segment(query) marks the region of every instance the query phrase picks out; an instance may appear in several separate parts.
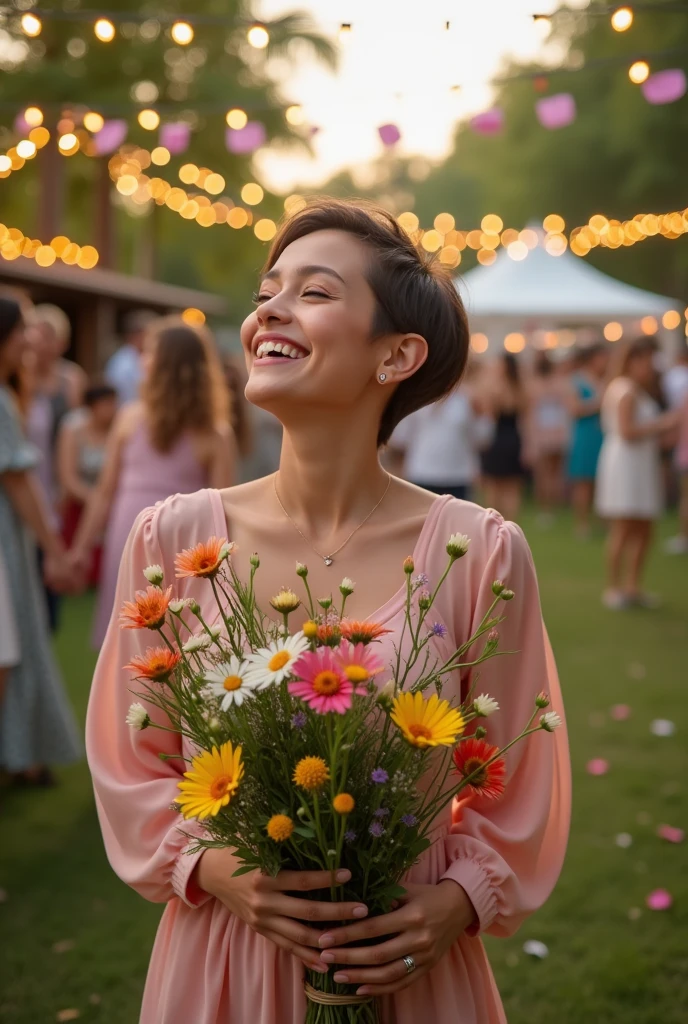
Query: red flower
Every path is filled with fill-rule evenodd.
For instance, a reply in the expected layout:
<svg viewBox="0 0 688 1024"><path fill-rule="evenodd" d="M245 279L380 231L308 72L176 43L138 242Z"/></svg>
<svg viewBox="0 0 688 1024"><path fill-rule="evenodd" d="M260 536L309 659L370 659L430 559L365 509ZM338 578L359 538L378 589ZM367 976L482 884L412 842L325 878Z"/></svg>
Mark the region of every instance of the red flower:
<svg viewBox="0 0 688 1024"><path fill-rule="evenodd" d="M139 629L143 628L158 629L164 622L172 591L171 586L164 592L158 587L149 586L146 591L136 591L134 602L125 602L120 613L120 628Z"/></svg>
<svg viewBox="0 0 688 1024"><path fill-rule="evenodd" d="M473 737L469 737L458 744L453 753L453 759L457 771L464 779L476 773L467 785L480 795L496 800L504 794L506 766L503 758L499 758L487 764L498 752L499 748L491 745L484 740Z"/></svg>
<svg viewBox="0 0 688 1024"><path fill-rule="evenodd" d="M157 682L163 682L167 680L172 672L181 660L181 654L169 650L166 646L156 648L148 648L144 655L134 656L129 664L124 667L130 669L140 678L144 678Z"/></svg>
<svg viewBox="0 0 688 1024"><path fill-rule="evenodd" d="M342 619L339 625L342 636L354 644L362 643L367 644L392 631L375 622L346 619Z"/></svg>

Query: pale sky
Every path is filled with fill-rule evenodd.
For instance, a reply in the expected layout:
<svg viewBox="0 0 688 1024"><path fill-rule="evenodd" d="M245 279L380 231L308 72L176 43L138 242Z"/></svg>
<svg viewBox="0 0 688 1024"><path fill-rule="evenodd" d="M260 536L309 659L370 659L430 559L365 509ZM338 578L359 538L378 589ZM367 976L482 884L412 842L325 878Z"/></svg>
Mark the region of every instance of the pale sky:
<svg viewBox="0 0 688 1024"><path fill-rule="evenodd" d="M290 191L299 185L316 187L344 166L366 166L384 151L377 132L378 125L393 122L403 135L396 149L403 155L421 155L437 161L447 154L456 122L491 106L490 79L499 73L509 55L524 60L547 55L542 28L530 17L534 13L549 13L559 6L558 0L301 0L260 0L253 10L265 20L297 8L309 11L322 32L337 40L340 22L350 23L353 29L342 46L339 70L335 73L309 59L286 71L282 87L283 96L303 106L307 123L321 128L313 139L314 158L304 153L264 150L255 155L258 178L280 193ZM589 0L568 0L569 6L586 7Z"/></svg>

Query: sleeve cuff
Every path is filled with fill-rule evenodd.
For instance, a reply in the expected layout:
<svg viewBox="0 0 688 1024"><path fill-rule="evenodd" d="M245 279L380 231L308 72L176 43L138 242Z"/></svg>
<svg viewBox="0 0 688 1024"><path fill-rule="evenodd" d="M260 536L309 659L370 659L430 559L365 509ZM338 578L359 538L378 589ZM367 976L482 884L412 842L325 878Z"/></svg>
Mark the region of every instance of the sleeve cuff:
<svg viewBox="0 0 688 1024"><path fill-rule="evenodd" d="M478 920L466 929L466 934L470 937L474 937L487 930L497 916L498 910L498 892L485 868L479 863L468 858L464 857L455 860L451 863L442 878L452 880L461 886L468 896L475 910Z"/></svg>
<svg viewBox="0 0 688 1024"><path fill-rule="evenodd" d="M205 850L201 849L192 854L186 852L194 843L189 843L181 852L175 862L171 882L175 895L191 908L198 908L213 897L200 888L192 875L199 861Z"/></svg>

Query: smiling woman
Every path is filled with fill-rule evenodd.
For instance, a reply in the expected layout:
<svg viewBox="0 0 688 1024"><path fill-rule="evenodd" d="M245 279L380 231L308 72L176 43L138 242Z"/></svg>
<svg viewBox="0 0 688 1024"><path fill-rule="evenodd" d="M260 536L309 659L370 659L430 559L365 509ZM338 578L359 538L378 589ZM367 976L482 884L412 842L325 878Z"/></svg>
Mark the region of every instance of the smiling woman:
<svg viewBox="0 0 688 1024"><path fill-rule="evenodd" d="M339 663L311 664L310 702L333 702L333 690L358 687L363 669L382 688L405 622L405 587L397 588L402 566L423 587L440 579L446 560L446 537L467 534L460 582L443 588L429 642L441 658L472 637L494 599L495 580L517 592L498 638L503 649L519 650L504 673L501 658L488 662L479 681L501 706L489 738L500 750L527 719L536 693L546 691L561 714L559 683L541 617L532 560L520 529L491 511L446 495L439 497L385 473L378 455L400 418L450 392L462 376L468 345L467 318L452 282L440 266L419 251L387 212L364 203L319 199L285 222L273 243L252 311L242 325L241 338L248 370L247 399L279 418L284 429L280 468L275 475L234 487L175 496L139 515L122 558L116 608L140 586L144 567L159 564L167 581L174 577L174 553L215 537L231 537L233 572L250 583L259 608L273 608L281 626L277 595L294 570L323 601L339 584L349 618L341 634L375 639L375 661L367 663L355 649L343 683ZM470 1024L500 1024L505 1020L478 932L508 935L547 898L558 876L566 844L569 812L569 774L565 731L559 728L549 744L524 742L506 754L507 787L501 800L474 799L439 815L430 837L433 841L404 881L406 895L397 909L375 917L348 889L342 902L331 902L333 873L282 871L273 879L254 872L234 876L237 863L230 849L193 850L197 824L182 823L172 806L190 745L172 730L151 741L149 729L131 735L125 723L131 681L118 667L145 655L143 632L110 628L101 653L88 707L88 747L106 846L116 872L147 898L169 904L161 922L144 995L141 1024L218 1024L228 1020L256 1024L302 1024L314 989L303 985L303 965L356 987L358 1002L380 996L381 1024L413 1024L421 1018ZM242 666L220 666L214 683L221 695L289 680L292 666L267 648ZM453 714L475 682L470 668L446 674L441 713ZM212 629L213 601L196 577L178 579L176 598L189 599ZM432 746L438 721L414 723L407 719L409 742ZM304 748L303 763L323 781L328 766ZM354 806L351 821L386 842L384 822L356 822ZM330 620L304 624L309 635L329 636ZM302 632L289 639L289 658L302 657ZM281 841L287 838L275 806L271 826ZM388 773L372 772L371 785L385 787ZM333 874L338 887L351 879L347 870Z"/></svg>

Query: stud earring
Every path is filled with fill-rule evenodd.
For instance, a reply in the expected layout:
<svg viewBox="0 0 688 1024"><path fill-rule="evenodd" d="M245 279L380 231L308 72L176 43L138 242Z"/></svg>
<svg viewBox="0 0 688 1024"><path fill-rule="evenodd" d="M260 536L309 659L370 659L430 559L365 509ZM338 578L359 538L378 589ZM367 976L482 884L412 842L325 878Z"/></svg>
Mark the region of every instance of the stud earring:
<svg viewBox="0 0 688 1024"><path fill-rule="evenodd" d="M381 382L379 383L383 383L387 380L387 376L384 372L379 374L378 379Z"/></svg>

